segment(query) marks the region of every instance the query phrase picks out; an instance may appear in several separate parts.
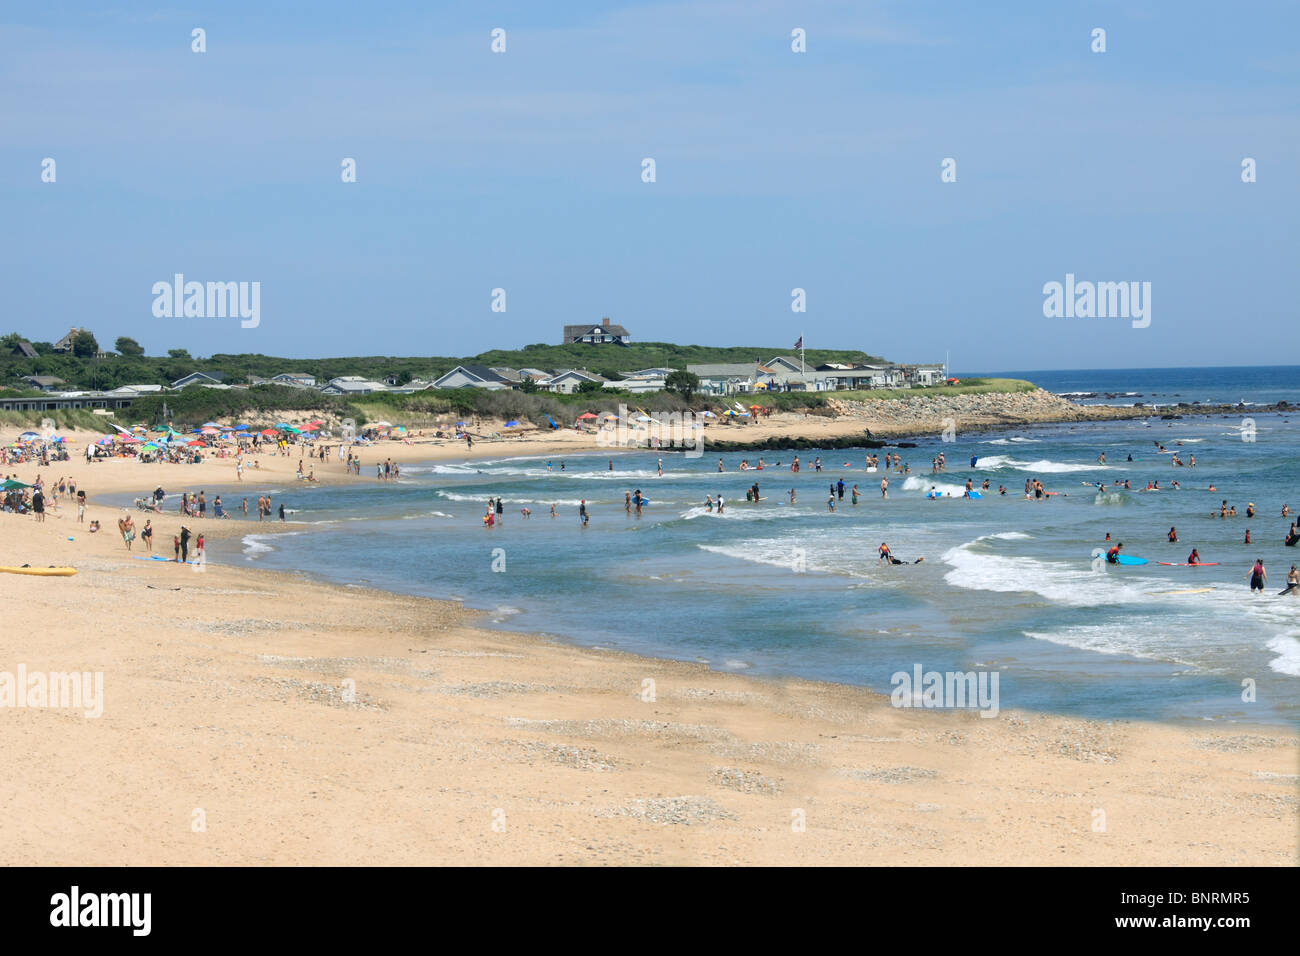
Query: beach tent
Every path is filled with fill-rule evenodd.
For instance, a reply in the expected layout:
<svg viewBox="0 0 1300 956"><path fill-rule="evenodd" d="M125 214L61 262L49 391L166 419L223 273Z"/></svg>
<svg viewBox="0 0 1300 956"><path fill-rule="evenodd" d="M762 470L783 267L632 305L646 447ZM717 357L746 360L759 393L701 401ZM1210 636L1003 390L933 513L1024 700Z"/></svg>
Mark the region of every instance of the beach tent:
<svg viewBox="0 0 1300 956"><path fill-rule="evenodd" d="M518 421L512 420L505 422L504 427L514 427L519 425Z"/></svg>

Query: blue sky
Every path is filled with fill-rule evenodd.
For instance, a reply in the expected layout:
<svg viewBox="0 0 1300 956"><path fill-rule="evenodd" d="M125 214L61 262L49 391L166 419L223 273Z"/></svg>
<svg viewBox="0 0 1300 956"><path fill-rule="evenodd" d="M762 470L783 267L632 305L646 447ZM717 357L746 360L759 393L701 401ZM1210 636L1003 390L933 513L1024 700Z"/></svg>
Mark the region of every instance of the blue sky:
<svg viewBox="0 0 1300 956"><path fill-rule="evenodd" d="M5 5L0 16L0 269L8 314L0 329L52 341L71 325L89 326L104 344L130 334L150 350L292 354L461 354L559 340L561 325L612 316L639 340L788 347L803 332L808 346L855 348L909 362L951 358L956 370L1274 364L1298 341L1295 272L1300 215L1300 8L1293 3L1069 2L1000 4L827 2L541 3L224 3L164 5L120 2ZM1044 319L1042 285L1069 272L1084 280L1152 282L1152 325L1139 330L1123 319ZM193 280L261 282L261 325L249 330L230 319L154 318L151 285L178 272ZM807 314L790 312L791 288L807 290ZM340 182L342 158L356 158L358 183ZM1258 182L1241 183L1242 158L1257 160ZM957 160L957 183L940 182L940 161ZM807 53L790 51L792 28L807 30ZM190 52L193 28L206 29L207 53ZM57 183L40 182L43 158L56 159ZM490 52L491 30L506 29L507 52ZM641 182L642 158L656 160L657 182ZM1093 28L1106 29L1106 53L1090 51ZM507 312L490 311L496 287L506 289Z"/></svg>

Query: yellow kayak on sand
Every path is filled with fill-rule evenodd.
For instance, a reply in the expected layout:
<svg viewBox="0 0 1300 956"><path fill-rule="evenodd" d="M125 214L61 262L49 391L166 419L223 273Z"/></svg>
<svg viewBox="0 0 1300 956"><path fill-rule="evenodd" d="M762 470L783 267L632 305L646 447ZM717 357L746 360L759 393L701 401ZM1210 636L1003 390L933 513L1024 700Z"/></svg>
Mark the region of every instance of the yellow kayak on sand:
<svg viewBox="0 0 1300 956"><path fill-rule="evenodd" d="M71 576L77 573L76 569L71 567L26 567L0 566L0 572L19 574L43 576Z"/></svg>

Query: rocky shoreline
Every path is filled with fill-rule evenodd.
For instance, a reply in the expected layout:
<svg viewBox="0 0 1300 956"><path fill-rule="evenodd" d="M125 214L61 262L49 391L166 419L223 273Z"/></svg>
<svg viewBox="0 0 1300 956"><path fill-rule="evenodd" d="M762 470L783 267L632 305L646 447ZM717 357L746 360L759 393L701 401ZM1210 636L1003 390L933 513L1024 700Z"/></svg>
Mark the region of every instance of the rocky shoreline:
<svg viewBox="0 0 1300 956"><path fill-rule="evenodd" d="M708 447L716 452L729 452L851 448L914 447L916 441L931 440L946 433L985 432L1036 425L1155 418L1173 420L1219 416L1238 417L1289 411L1294 407L1284 402L1264 406L1180 404L1158 407L1143 405L1125 406L1081 405L1041 389L1030 392L930 396L922 394L904 399L829 400L828 407L834 417L820 420L822 434L814 437L799 434L797 423L785 433L771 433L751 440L715 438L716 429L707 436ZM735 428L743 435L744 425Z"/></svg>

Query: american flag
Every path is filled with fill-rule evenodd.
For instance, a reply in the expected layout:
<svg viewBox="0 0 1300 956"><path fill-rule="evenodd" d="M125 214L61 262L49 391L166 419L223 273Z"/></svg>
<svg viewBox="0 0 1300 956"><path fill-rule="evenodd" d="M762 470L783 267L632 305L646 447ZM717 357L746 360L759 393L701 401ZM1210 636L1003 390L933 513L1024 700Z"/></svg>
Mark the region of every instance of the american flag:
<svg viewBox="0 0 1300 956"><path fill-rule="evenodd" d="M793 349L803 349L803 339L802 334L793 346Z"/></svg>

